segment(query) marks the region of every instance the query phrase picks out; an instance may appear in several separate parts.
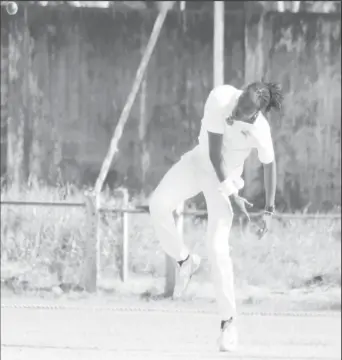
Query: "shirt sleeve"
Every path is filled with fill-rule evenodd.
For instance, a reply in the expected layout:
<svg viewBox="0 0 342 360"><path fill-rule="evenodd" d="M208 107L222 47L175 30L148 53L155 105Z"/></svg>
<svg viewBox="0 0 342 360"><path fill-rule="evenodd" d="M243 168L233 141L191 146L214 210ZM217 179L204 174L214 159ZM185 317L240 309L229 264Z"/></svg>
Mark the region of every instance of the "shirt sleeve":
<svg viewBox="0 0 342 360"><path fill-rule="evenodd" d="M269 124L266 122L265 127L264 125L262 129L260 129L259 135L257 139L257 147L258 157L262 164L268 164L274 161L275 157L273 144L271 132Z"/></svg>
<svg viewBox="0 0 342 360"><path fill-rule="evenodd" d="M212 91L209 95L204 108L204 116L202 122L203 125L208 132L219 134L223 134L224 132L225 120L225 116L222 108L220 104L215 95L215 92Z"/></svg>

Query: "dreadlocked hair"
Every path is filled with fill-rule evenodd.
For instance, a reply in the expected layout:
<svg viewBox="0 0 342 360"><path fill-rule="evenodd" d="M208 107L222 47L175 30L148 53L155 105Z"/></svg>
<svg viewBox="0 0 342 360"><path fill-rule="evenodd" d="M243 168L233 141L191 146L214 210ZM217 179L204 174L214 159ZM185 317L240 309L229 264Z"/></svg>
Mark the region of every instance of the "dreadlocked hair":
<svg viewBox="0 0 342 360"><path fill-rule="evenodd" d="M246 89L253 94L256 102L257 102L259 109L267 113L272 109L279 111L281 109L283 98L283 96L280 85L275 83L269 82L270 83L262 82L255 82L250 84Z"/></svg>

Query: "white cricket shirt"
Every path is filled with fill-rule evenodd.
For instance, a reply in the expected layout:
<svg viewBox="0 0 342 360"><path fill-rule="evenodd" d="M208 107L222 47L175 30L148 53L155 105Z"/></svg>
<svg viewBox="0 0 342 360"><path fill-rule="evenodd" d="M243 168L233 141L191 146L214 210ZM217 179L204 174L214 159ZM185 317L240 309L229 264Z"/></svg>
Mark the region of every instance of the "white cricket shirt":
<svg viewBox="0 0 342 360"><path fill-rule="evenodd" d="M257 149L259 159L263 164L271 163L274 159L274 150L269 123L261 112L253 124L237 121L232 125L228 125L226 120L231 114L238 99L243 92L230 85L223 85L215 88L211 91L205 104L199 137L199 146L201 153L205 155L207 160L209 159L209 149L208 132L223 134L222 156L225 170L231 178L237 180L239 189L243 188L243 181L241 178L244 163L253 148Z"/></svg>

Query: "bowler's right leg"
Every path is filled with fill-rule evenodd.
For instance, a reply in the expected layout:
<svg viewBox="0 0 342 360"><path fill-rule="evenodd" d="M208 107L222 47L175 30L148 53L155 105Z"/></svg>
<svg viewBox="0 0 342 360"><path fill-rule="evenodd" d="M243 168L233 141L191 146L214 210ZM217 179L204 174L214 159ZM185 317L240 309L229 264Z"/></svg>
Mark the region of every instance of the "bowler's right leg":
<svg viewBox="0 0 342 360"><path fill-rule="evenodd" d="M180 204L186 200L198 194L201 190L199 184L198 178L196 178L196 167L193 161L192 152L188 152L175 164L171 168L164 176L159 184L151 196L149 205L152 221L156 235L161 243L162 247L166 253L177 261L182 261L190 254L178 233L174 220L173 213Z"/></svg>

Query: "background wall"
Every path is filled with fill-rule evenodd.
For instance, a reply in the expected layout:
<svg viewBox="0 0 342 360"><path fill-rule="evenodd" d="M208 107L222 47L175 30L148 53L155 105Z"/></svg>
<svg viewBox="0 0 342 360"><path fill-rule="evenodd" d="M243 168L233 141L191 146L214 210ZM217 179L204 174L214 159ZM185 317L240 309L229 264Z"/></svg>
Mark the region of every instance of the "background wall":
<svg viewBox="0 0 342 360"><path fill-rule="evenodd" d="M2 172L17 185L26 183L28 178L37 178L51 184L72 182L80 186L94 183L109 145L110 139L129 92L144 48L157 13L150 11L109 12L105 9L74 8L60 9L29 6L20 8L16 16L10 17L3 11L1 17L1 76ZM341 112L341 43L340 16L332 14L283 13L269 12L265 15L253 9L245 12L226 13L225 81L238 87L249 81L258 80L263 77L283 83L286 98L283 113L272 115L270 119L277 153L279 184L279 199L287 209L298 209L308 205L313 209L323 210L340 203L341 176L340 124ZM213 23L212 14L195 12L170 12L150 63L143 87L135 104L119 147L120 151L106 182L112 186L126 185L132 192L149 194L169 167L187 150L195 145L205 100L212 87L212 51ZM262 195L262 174L253 154L245 170L247 196L252 199Z"/></svg>

